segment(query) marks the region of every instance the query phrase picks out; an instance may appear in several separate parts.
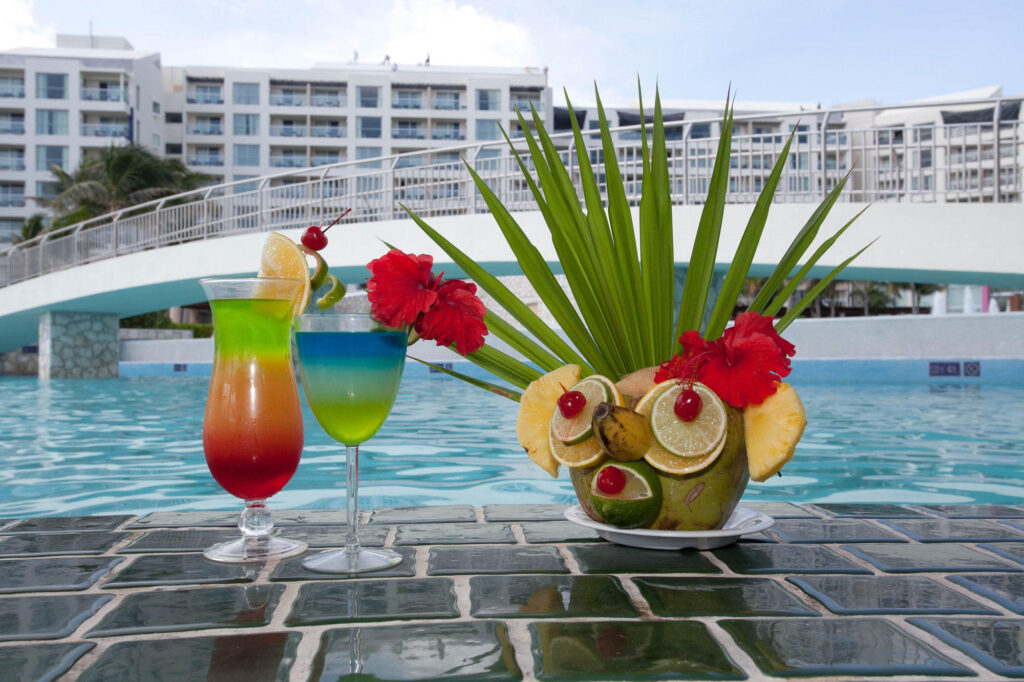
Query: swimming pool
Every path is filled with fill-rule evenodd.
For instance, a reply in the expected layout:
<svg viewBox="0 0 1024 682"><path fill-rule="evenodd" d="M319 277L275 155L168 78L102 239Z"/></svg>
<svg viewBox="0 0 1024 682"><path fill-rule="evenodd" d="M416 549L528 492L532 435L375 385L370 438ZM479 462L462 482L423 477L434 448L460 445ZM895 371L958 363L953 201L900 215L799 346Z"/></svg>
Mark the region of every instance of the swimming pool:
<svg viewBox="0 0 1024 682"><path fill-rule="evenodd" d="M238 502L218 487L207 471L202 450L201 425L208 379L200 377L150 377L100 381L39 381L34 378L3 377L0 386L0 517L240 508ZM803 383L793 376L811 419L796 456L779 477L748 487L744 500L793 502L1018 503L1024 498L1024 388L1010 384L851 384ZM393 413L379 434L360 450L362 507L470 503L562 503L574 500L567 474L553 480L528 460L513 436L516 404L411 364L407 369ZM343 508L343 450L323 433L305 405L306 445L297 475L271 503L274 508Z"/></svg>

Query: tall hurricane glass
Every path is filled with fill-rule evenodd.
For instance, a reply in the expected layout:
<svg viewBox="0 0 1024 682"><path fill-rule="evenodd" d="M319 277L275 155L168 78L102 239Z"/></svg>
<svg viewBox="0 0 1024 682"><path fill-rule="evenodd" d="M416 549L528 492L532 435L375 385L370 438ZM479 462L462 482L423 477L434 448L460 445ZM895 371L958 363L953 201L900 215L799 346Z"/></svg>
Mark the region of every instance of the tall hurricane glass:
<svg viewBox="0 0 1024 682"><path fill-rule="evenodd" d="M210 560L226 562L260 561L296 555L307 549L305 543L272 535L273 522L265 501L283 488L297 470L303 444L302 412L291 357L291 333L294 299L301 287L299 280L266 278L201 279L210 303L214 321L214 363L204 419L203 444L209 471L223 489L246 502L238 523L243 538L210 547L203 553Z"/></svg>
<svg viewBox="0 0 1024 682"><path fill-rule="evenodd" d="M295 319L295 334L301 380L308 401L317 420L330 437L346 446L346 495L347 533L345 549L316 554L302 563L309 570L332 573L359 573L387 568L399 564L402 556L390 549L361 549L358 538L358 446L373 436L388 416L397 393L404 365L407 342L407 332L382 326L367 313L298 315Z"/></svg>

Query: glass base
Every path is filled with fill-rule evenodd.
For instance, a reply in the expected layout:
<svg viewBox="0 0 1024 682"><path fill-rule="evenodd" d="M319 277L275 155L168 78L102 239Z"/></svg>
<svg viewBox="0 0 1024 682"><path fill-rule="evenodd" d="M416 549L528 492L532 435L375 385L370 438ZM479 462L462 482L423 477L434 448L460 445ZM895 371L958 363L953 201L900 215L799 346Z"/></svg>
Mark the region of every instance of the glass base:
<svg viewBox="0 0 1024 682"><path fill-rule="evenodd" d="M402 556L396 552L388 549L373 549L359 548L352 553L344 549L325 552L314 555L302 562L303 567L313 572L348 574L362 573L386 569L398 565L402 560Z"/></svg>
<svg viewBox="0 0 1024 682"><path fill-rule="evenodd" d="M306 550L308 545L304 542L272 536L262 536L253 538L241 538L237 540L221 543L207 548L203 553L204 557L212 561L230 563L261 562L273 559L280 559L300 554Z"/></svg>

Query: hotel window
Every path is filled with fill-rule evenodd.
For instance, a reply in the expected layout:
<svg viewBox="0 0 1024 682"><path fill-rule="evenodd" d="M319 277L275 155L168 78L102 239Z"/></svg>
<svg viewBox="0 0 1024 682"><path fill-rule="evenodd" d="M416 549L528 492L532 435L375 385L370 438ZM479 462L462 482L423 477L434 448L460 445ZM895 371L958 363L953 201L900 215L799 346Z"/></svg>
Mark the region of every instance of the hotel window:
<svg viewBox="0 0 1024 682"><path fill-rule="evenodd" d="M36 196L45 199L54 199L59 193L59 185L57 182L49 181L36 181Z"/></svg>
<svg viewBox="0 0 1024 682"><path fill-rule="evenodd" d="M393 107L401 109L420 109L422 106L422 93L419 91L409 91L401 90L394 92L393 99Z"/></svg>
<svg viewBox="0 0 1024 682"><path fill-rule="evenodd" d="M39 99L67 99L67 84L68 78L67 74L38 73L36 76L36 97Z"/></svg>
<svg viewBox="0 0 1024 682"><path fill-rule="evenodd" d="M20 184L8 183L4 183L0 185L0 206L24 206L24 186Z"/></svg>
<svg viewBox="0 0 1024 682"><path fill-rule="evenodd" d="M382 152L382 147L356 147L356 159L375 159L381 156ZM360 168L381 168L380 160L375 162L371 162L360 164Z"/></svg>
<svg viewBox="0 0 1024 682"><path fill-rule="evenodd" d="M518 109L525 114L529 114L531 109L531 105L540 112L542 109L541 97L540 93L510 93L510 110L514 111Z"/></svg>
<svg viewBox="0 0 1024 682"><path fill-rule="evenodd" d="M20 77L9 77L5 76L0 78L0 98L22 98L25 96L24 79Z"/></svg>
<svg viewBox="0 0 1024 682"><path fill-rule="evenodd" d="M194 95L187 99L191 102L202 104L222 104L223 102L220 85L202 84L197 84L195 87Z"/></svg>
<svg viewBox="0 0 1024 682"><path fill-rule="evenodd" d="M500 91L495 89L479 89L476 91L477 99L477 110L484 111L498 111L500 108Z"/></svg>
<svg viewBox="0 0 1024 682"><path fill-rule="evenodd" d="M435 92L433 95L433 108L439 110L459 110L461 105L459 92Z"/></svg>
<svg viewBox="0 0 1024 682"><path fill-rule="evenodd" d="M259 145L242 145L236 144L233 151L234 157L234 166L259 166Z"/></svg>
<svg viewBox="0 0 1024 682"><path fill-rule="evenodd" d="M172 124L177 123L179 124L183 122L183 114L180 112L165 112L165 123Z"/></svg>
<svg viewBox="0 0 1024 682"><path fill-rule="evenodd" d="M381 117L357 117L357 137L364 138L381 138Z"/></svg>
<svg viewBox="0 0 1024 682"><path fill-rule="evenodd" d="M165 148L165 154L172 155L180 155L183 151L183 147L181 143L166 143Z"/></svg>
<svg viewBox="0 0 1024 682"><path fill-rule="evenodd" d="M161 106L159 102L155 101L152 104L152 113L158 115L161 111Z"/></svg>
<svg viewBox="0 0 1024 682"><path fill-rule="evenodd" d="M691 126L690 139L701 139L710 138L711 134L711 128L710 123L696 123Z"/></svg>
<svg viewBox="0 0 1024 682"><path fill-rule="evenodd" d="M68 147L64 146L43 146L41 145L36 147L36 170L41 171L49 171L51 165L55 165L63 170L67 170L68 160Z"/></svg>
<svg viewBox="0 0 1024 682"><path fill-rule="evenodd" d="M152 136L152 145L154 148L159 149L161 144L161 138L159 134L154 133Z"/></svg>
<svg viewBox="0 0 1024 682"><path fill-rule="evenodd" d="M259 83L233 83L233 103L236 105L259 105Z"/></svg>
<svg viewBox="0 0 1024 682"><path fill-rule="evenodd" d="M65 110L56 110L36 109L36 134L41 135L68 135L68 112Z"/></svg>
<svg viewBox="0 0 1024 682"><path fill-rule="evenodd" d="M380 94L380 88L375 86L357 86L357 98L358 106L362 108L375 108L379 106Z"/></svg>
<svg viewBox="0 0 1024 682"><path fill-rule="evenodd" d="M476 140L496 140L500 138L500 132L498 122L493 120L477 120L475 124L476 126Z"/></svg>
<svg viewBox="0 0 1024 682"><path fill-rule="evenodd" d="M253 182L241 182L240 184L232 186L232 193L237 194L255 191L259 189L259 181L255 181ZM258 177L259 176L247 175L233 175L232 180L236 182L247 180Z"/></svg>
<svg viewBox="0 0 1024 682"><path fill-rule="evenodd" d="M20 149L8 148L6 149L0 149L0 169L5 170L24 170L24 151Z"/></svg>
<svg viewBox="0 0 1024 682"><path fill-rule="evenodd" d="M259 115L255 114L236 114L233 115L233 131L235 135L244 136L255 136L259 134Z"/></svg>

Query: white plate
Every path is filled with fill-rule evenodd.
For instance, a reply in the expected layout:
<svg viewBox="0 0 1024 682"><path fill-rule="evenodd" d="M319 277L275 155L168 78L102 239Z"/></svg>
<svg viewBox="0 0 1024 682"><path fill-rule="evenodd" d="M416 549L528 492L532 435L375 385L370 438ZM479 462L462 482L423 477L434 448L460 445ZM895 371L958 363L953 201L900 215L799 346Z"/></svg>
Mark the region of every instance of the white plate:
<svg viewBox="0 0 1024 682"><path fill-rule="evenodd" d="M766 530L774 524L774 520L765 514L740 506L736 508L722 529L706 531L670 531L643 529L623 529L592 520L578 504L565 510L564 515L569 521L594 530L604 539L619 544L650 549L665 550L678 550L688 548L706 550L724 546L737 541L741 536Z"/></svg>

